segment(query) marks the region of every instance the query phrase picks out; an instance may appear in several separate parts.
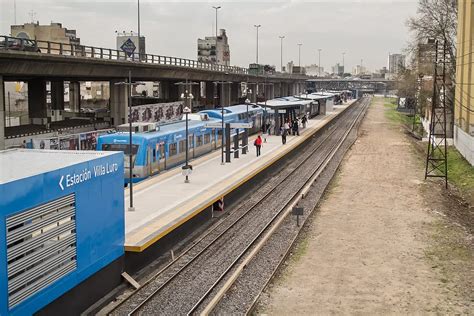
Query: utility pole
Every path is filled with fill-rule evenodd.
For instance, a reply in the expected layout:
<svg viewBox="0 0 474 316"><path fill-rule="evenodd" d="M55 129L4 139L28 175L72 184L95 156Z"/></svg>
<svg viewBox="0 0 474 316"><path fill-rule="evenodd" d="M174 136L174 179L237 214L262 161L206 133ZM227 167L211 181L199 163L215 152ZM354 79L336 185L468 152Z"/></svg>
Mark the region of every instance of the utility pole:
<svg viewBox="0 0 474 316"><path fill-rule="evenodd" d="M215 30L216 42L216 46L217 44L218 28L218 10L222 7L220 6L214 6L211 8L215 9Z"/></svg>
<svg viewBox="0 0 474 316"><path fill-rule="evenodd" d="M279 36L279 37L281 41L281 48L280 55L281 59L280 57L281 61L281 72L283 72L283 60L282 62L283 58L282 60L283 46L283 38L284 40L285 36Z"/></svg>
<svg viewBox="0 0 474 316"><path fill-rule="evenodd" d="M301 49L302 43L298 43L297 45L299 46L299 60L300 74L301 72Z"/></svg>
<svg viewBox="0 0 474 316"><path fill-rule="evenodd" d="M262 26L259 24L258 25L254 25L255 28L256 26L256 32L257 30L256 35L256 63L258 66L258 41L259 37L258 36L259 32L259 28Z"/></svg>
<svg viewBox="0 0 474 316"><path fill-rule="evenodd" d="M344 77L345 69L345 54L347 53L343 52L342 55L342 68L343 72L342 73L344 74L342 74Z"/></svg>
<svg viewBox="0 0 474 316"><path fill-rule="evenodd" d="M319 56L318 57L318 69L319 77L321 77L321 50L323 49L318 49Z"/></svg>

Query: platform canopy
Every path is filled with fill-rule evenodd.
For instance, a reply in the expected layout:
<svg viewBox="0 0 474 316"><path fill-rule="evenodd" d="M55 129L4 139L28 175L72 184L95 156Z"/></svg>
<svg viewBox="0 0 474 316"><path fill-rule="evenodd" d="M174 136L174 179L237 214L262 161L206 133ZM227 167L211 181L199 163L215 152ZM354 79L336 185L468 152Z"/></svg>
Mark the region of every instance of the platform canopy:
<svg viewBox="0 0 474 316"><path fill-rule="evenodd" d="M311 104L314 101L310 100L306 100L301 98L295 97L289 96L291 97L282 97L273 99L258 103L260 106L276 110L285 109L294 109L299 108L302 106Z"/></svg>

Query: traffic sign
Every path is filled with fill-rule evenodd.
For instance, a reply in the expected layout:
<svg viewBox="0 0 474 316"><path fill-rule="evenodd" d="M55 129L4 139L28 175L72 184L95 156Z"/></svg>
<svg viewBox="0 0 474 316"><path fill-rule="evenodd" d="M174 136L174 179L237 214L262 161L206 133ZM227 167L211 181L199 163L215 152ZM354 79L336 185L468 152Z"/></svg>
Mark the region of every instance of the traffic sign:
<svg viewBox="0 0 474 316"><path fill-rule="evenodd" d="M129 57L133 55L133 54L136 49L136 47L132 40L129 37L122 45L120 48L126 53Z"/></svg>

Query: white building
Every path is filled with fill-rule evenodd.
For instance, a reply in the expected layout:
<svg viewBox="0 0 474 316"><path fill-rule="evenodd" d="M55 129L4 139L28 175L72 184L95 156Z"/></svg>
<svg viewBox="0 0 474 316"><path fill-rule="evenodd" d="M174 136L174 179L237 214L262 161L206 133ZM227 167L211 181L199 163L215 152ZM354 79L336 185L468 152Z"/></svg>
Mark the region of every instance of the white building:
<svg viewBox="0 0 474 316"><path fill-rule="evenodd" d="M367 69L363 66L361 65L357 65L353 68L352 75L357 76L359 76L367 73Z"/></svg>
<svg viewBox="0 0 474 316"><path fill-rule="evenodd" d="M319 66L315 64L311 64L313 65L305 66L306 71L306 75L311 76L323 76L325 75L324 71L324 67L319 67Z"/></svg>
<svg viewBox="0 0 474 316"><path fill-rule="evenodd" d="M338 63L336 65L332 67L332 73L337 75L342 76L344 73L344 66L343 66Z"/></svg>
<svg viewBox="0 0 474 316"><path fill-rule="evenodd" d="M389 54L388 63L388 65L389 73L396 74L400 73L405 67L405 55L401 54Z"/></svg>
<svg viewBox="0 0 474 316"><path fill-rule="evenodd" d="M228 40L225 29L220 29L220 33L217 37L206 37L203 39L197 39L197 47L198 61L202 62L211 63L215 63L228 66L230 65L230 51L229 47Z"/></svg>

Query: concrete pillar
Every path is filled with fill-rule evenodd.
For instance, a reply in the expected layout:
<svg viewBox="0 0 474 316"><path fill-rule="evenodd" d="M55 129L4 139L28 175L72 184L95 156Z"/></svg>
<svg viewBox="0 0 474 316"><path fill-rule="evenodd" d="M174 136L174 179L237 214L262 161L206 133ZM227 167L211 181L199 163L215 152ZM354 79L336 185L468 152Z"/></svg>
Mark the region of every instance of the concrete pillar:
<svg viewBox="0 0 474 316"><path fill-rule="evenodd" d="M239 103L240 82L234 82L230 85L231 87L231 105L234 105Z"/></svg>
<svg viewBox="0 0 474 316"><path fill-rule="evenodd" d="M228 106L230 105L231 91L231 84L229 83L224 83L223 85L221 84L220 90L222 94L220 100L220 101L224 106Z"/></svg>
<svg viewBox="0 0 474 316"><path fill-rule="evenodd" d="M51 108L54 110L64 110L64 82L62 81L51 81Z"/></svg>
<svg viewBox="0 0 474 316"><path fill-rule="evenodd" d="M168 97L169 95L168 101L170 102L179 101L181 93L180 92L180 87L183 85L176 85L175 83L179 82L177 81L175 82L169 82L168 87ZM183 90L184 92L184 89Z"/></svg>
<svg viewBox="0 0 474 316"><path fill-rule="evenodd" d="M72 81L70 82L69 83L69 108L71 112L78 113L80 112L80 104L81 100L80 89L80 82L76 81Z"/></svg>
<svg viewBox="0 0 474 316"><path fill-rule="evenodd" d="M170 99L169 98L169 91L168 86L169 82L167 81L160 81L160 86L159 84L160 92L160 98L164 100Z"/></svg>
<svg viewBox="0 0 474 316"><path fill-rule="evenodd" d="M35 79L28 81L28 106L29 116L30 120L39 118L43 119L47 117L47 112L46 93L47 95L46 86L46 81L42 79Z"/></svg>
<svg viewBox="0 0 474 316"><path fill-rule="evenodd" d="M0 75L0 150L4 150L5 148L5 96L4 85L3 76Z"/></svg>
<svg viewBox="0 0 474 316"><path fill-rule="evenodd" d="M110 104L111 126L117 126L128 122L128 86L124 85L120 85L114 84L120 82L125 82L129 79L121 79L117 80L111 80L109 84L110 96Z"/></svg>

